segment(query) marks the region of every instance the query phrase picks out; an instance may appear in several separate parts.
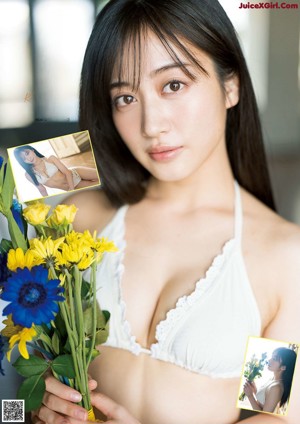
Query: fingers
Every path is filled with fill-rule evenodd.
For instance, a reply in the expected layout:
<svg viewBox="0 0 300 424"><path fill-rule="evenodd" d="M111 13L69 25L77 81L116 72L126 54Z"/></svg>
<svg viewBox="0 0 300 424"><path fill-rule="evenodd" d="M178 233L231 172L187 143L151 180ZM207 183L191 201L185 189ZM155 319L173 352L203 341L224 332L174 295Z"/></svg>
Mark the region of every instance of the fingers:
<svg viewBox="0 0 300 424"><path fill-rule="evenodd" d="M91 391L96 389L98 384L96 380L90 379L88 383L89 390Z"/></svg>
<svg viewBox="0 0 300 424"><path fill-rule="evenodd" d="M82 406L76 405L48 392L45 393L43 400L43 404L47 407L46 409L53 411L54 414L57 413L73 418L84 421L87 420L87 412ZM42 418L44 417L41 414L38 415Z"/></svg>
<svg viewBox="0 0 300 424"><path fill-rule="evenodd" d="M70 424L70 421L66 418L60 415L44 406L43 406L39 409L37 417L42 423L53 424ZM39 420L37 423L39 424Z"/></svg>
<svg viewBox="0 0 300 424"><path fill-rule="evenodd" d="M45 424L45 422L40 420L40 419L37 415L33 415L32 413L31 418L31 423L34 424Z"/></svg>
<svg viewBox="0 0 300 424"><path fill-rule="evenodd" d="M39 410L35 412L34 424L69 424L82 423L83 421L87 421L88 417L87 411L82 407L75 404L80 401L81 401L82 397L80 393L74 389L62 383L51 375L48 375L45 380L46 384L46 391L43 398L43 404ZM94 390L97 386L97 382L92 379L89 382L89 390Z"/></svg>
<svg viewBox="0 0 300 424"><path fill-rule="evenodd" d="M48 424L69 424L75 422L87 421L87 411L82 407L73 402L79 402L82 398L81 394L74 389L62 383L50 375L45 378L46 386L46 391L43 398L43 404L40 409L36 412L37 420L37 424L41 424L38 421L39 420ZM91 381L91 387L95 386L95 382Z"/></svg>
<svg viewBox="0 0 300 424"><path fill-rule="evenodd" d="M105 415L108 417L108 423L140 424L126 409L108 397L100 393L91 393L91 402L93 406L94 406Z"/></svg>
<svg viewBox="0 0 300 424"><path fill-rule="evenodd" d="M54 377L50 375L48 376L47 376L45 380L46 384L46 390L47 392L52 393L61 398L73 402L80 402L82 398L81 394L79 392L72 388L64 384L59 381Z"/></svg>

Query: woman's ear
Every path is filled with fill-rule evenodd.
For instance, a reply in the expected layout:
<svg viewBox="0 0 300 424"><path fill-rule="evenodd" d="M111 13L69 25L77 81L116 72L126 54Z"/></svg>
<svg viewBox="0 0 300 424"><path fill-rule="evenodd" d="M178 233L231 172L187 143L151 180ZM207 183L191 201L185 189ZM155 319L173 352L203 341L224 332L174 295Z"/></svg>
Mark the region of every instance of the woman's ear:
<svg viewBox="0 0 300 424"><path fill-rule="evenodd" d="M226 109L228 109L236 105L239 101L239 81L238 77L234 74L226 80L224 84L225 94L225 103Z"/></svg>

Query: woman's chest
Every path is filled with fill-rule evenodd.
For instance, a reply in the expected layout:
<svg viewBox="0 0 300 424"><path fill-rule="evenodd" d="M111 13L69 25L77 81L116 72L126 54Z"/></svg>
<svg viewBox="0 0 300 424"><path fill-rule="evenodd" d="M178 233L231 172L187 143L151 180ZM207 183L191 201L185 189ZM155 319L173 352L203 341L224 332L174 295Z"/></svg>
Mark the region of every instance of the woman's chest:
<svg viewBox="0 0 300 424"><path fill-rule="evenodd" d="M155 340L157 327L167 317L169 312L177 309L180 304L190 302L194 304L196 297L202 305L201 310L209 312L209 317L216 309L219 303L224 310L225 304L222 300L222 296L226 296L226 307L230 308L233 302L243 304L239 300L239 296L245 296L253 297L243 262L235 238L230 236L230 226L205 226L199 223L192 228L187 225L179 227L176 223L170 222L164 226L158 225L151 226L148 220L148 225L140 226L126 227L126 247L123 253L122 261L124 270L120 283L122 300L126 306L126 320L130 323L131 331L141 345L149 347ZM196 319L205 320L205 316L200 314ZM200 299L198 291L203 292Z"/></svg>
<svg viewBox="0 0 300 424"><path fill-rule="evenodd" d="M268 284L268 276L263 266L263 257L258 244L251 241L251 234L246 234L242 244L237 240L233 230L231 214L202 215L187 219L167 217L160 213L159 220L150 214L141 219L127 214L125 222L121 222L121 244L126 246L119 254L117 262L121 263L123 271L116 282L117 298L125 308L121 315L130 325L131 333L143 347L150 347L156 340L156 330L171 312L177 312L177 305L199 298L202 303L201 310L217 314L218 303L225 315L235 314L232 319L223 321L235 325L236 320L243 321L238 315L246 314L255 316L259 315L258 322L261 318L262 330L266 326L274 309L275 302ZM196 317L205 323L206 318L200 314ZM204 295L198 295L202 290ZM246 310L242 310L245 304Z"/></svg>

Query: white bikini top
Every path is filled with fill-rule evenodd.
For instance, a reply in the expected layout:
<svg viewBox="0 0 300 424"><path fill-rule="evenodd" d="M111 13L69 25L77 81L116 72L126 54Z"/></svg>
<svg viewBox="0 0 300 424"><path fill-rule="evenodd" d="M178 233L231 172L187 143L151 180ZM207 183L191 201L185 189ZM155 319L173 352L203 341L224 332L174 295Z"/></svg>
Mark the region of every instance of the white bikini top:
<svg viewBox="0 0 300 424"><path fill-rule="evenodd" d="M43 161L45 165L45 174L38 171L34 170L33 171L36 177L38 182L41 184L45 184L58 170L57 166L54 164L50 162L49 162L45 159L43 159Z"/></svg>
<svg viewBox="0 0 300 424"><path fill-rule="evenodd" d="M269 381L259 389L255 395L257 400L263 405L265 404L266 397L266 393L267 389L272 388L270 387L281 385L280 381L272 380L270 381Z"/></svg>
<svg viewBox="0 0 300 424"><path fill-rule="evenodd" d="M100 234L114 241L119 249L117 253L106 255L98 269L97 281L99 289L97 295L101 308L111 312L109 337L104 345L116 348L125 349L136 355L144 353L154 358L174 364L197 373L219 378L241 377L242 367L248 336L259 336L261 331L261 320L257 304L248 279L241 248L242 222L242 208L239 185L235 182L235 233L233 238L226 242L221 253L214 259L205 276L196 282L194 291L188 295L184 295L178 299L176 305L157 326L155 336L157 341L147 349L140 345L131 331L130 325L126 318L126 305L122 297L121 277L124 270L123 260L126 243L124 238L125 230L125 216L128 206L124 206L119 209L111 221Z"/></svg>

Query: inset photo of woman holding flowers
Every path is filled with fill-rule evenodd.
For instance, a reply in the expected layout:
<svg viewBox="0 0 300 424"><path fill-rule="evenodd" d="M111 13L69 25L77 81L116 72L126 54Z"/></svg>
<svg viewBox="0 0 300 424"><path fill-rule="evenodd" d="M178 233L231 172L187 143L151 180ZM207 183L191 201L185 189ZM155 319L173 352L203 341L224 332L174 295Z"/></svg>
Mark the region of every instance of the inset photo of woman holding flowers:
<svg viewBox="0 0 300 424"><path fill-rule="evenodd" d="M249 337L241 382L240 391L237 406L240 408L281 415L287 415L289 403L289 399L292 387L295 366L299 349L299 345L292 343L263 338L253 337Z"/></svg>

